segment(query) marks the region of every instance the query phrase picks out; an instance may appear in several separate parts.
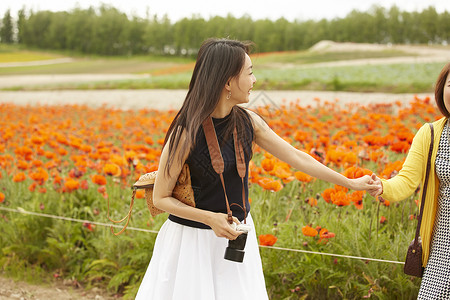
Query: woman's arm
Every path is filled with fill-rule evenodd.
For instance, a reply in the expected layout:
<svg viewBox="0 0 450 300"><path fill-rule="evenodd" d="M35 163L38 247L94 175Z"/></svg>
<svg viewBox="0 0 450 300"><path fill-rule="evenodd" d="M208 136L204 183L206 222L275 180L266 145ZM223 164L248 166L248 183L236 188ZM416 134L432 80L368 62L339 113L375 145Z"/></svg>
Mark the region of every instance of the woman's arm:
<svg viewBox="0 0 450 300"><path fill-rule="evenodd" d="M297 149L284 140L274 132L262 118L253 112L248 112L253 120L255 136L255 142L262 148L293 167L316 178L355 190L367 190L380 188L372 184L372 179L368 175L355 179L349 179L341 174L331 169L319 162L311 156L304 152Z"/></svg>
<svg viewBox="0 0 450 300"><path fill-rule="evenodd" d="M169 176L165 170L169 154L169 142L167 142L162 151L159 164L158 172L155 181L153 195L153 200L155 207L182 218L191 220L205 224L211 227L218 237L224 237L231 240L236 239L242 232L235 231L228 223L227 215L222 213L217 213L192 207L185 204L173 197L172 196L172 192L175 186L178 177L182 169L182 166L187 158L188 153L181 154L179 149L174 150L176 151L173 163L171 164ZM185 133L184 131L179 143L182 144L185 137ZM234 221L239 224L238 218L233 217ZM179 159L181 155L183 163L179 164Z"/></svg>

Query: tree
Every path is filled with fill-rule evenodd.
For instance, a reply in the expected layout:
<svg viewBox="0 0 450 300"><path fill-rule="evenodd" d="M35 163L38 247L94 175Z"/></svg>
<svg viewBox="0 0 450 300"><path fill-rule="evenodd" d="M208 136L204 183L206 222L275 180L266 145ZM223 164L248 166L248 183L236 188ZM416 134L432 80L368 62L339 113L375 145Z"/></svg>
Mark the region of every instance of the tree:
<svg viewBox="0 0 450 300"><path fill-rule="evenodd" d="M19 43L23 43L24 29L24 28L26 21L25 9L24 7L18 11L17 30L18 28L17 41Z"/></svg>
<svg viewBox="0 0 450 300"><path fill-rule="evenodd" d="M13 43L13 24L12 19L9 8L5 13L5 14L2 21L2 25L0 31L0 38L2 43L6 43L9 44Z"/></svg>

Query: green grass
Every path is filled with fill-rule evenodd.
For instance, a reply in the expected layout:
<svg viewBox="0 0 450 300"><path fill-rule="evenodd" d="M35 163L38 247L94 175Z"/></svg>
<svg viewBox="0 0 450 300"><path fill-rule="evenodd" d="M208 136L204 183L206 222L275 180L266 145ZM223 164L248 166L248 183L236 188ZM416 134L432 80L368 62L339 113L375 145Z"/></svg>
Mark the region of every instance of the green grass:
<svg viewBox="0 0 450 300"><path fill-rule="evenodd" d="M298 65L346 60L377 58L384 58L404 56L414 56L416 55L397 50L384 50L382 51L358 51L336 52L321 52L301 51L297 51L274 53L269 55L255 56L254 63L262 65L276 63L286 63Z"/></svg>
<svg viewBox="0 0 450 300"><path fill-rule="evenodd" d="M269 69L255 65L254 72L257 78L256 89L263 90L315 90L338 91L371 92L402 93L419 93L432 92L436 76L442 68L442 63L421 63L419 64L403 64L381 65L334 67L309 68L295 67L284 69ZM190 81L191 71L173 74L154 76L145 79L102 81L98 82L57 84L41 86L20 87L20 86L9 88L4 90L67 90L71 89L82 90L121 89L186 89Z"/></svg>
<svg viewBox="0 0 450 300"><path fill-rule="evenodd" d="M254 72L257 78L256 88L263 90L316 90L370 92L411 93L432 92L435 78L445 63L392 64L343 66L339 67L326 67L310 66L310 64L345 60L405 56L412 55L396 50L387 50L383 51L356 51L327 53L304 51L279 52L253 55ZM98 81L86 83L59 83L36 86L17 86L5 88L3 90L67 90L134 89L187 89L191 77L194 60L189 58L162 56L103 57L97 56L82 56L78 54L73 54L74 61L67 63L37 66L28 66L0 68L0 76L15 75L64 74L151 74L151 78L146 79ZM2 45L0 49L0 61L12 61L16 57L22 56L23 61L40 56L57 57L57 52L44 53L29 51L15 47Z"/></svg>
<svg viewBox="0 0 450 300"><path fill-rule="evenodd" d="M130 74L136 74L151 73L160 70L186 64L190 60L177 58L175 59L152 57L135 57L127 59L128 58L91 58L87 57L85 58L76 58L74 62L36 66L27 66L4 68L0 68L0 75L28 75L57 74Z"/></svg>
<svg viewBox="0 0 450 300"><path fill-rule="evenodd" d="M431 92L437 75L443 66L443 63L421 63L417 64L402 64L380 65L355 66L335 67L303 68L294 67L282 70L278 69L261 69L256 66L255 71L260 89L292 89L348 91L369 92L415 93L418 92Z"/></svg>

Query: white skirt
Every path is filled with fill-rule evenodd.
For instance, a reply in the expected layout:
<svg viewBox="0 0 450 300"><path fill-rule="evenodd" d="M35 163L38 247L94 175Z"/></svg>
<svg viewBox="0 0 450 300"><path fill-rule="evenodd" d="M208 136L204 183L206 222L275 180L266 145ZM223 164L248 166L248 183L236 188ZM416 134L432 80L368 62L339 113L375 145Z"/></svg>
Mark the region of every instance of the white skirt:
<svg viewBox="0 0 450 300"><path fill-rule="evenodd" d="M135 299L157 300L181 299L186 300L193 299L197 300L244 299L268 299L256 235L253 221L249 214L246 222L253 228L248 234L243 264L224 259L224 253L229 241L225 238L218 238L212 230L194 228L186 226L167 220L161 228L156 239L152 258L141 284Z"/></svg>

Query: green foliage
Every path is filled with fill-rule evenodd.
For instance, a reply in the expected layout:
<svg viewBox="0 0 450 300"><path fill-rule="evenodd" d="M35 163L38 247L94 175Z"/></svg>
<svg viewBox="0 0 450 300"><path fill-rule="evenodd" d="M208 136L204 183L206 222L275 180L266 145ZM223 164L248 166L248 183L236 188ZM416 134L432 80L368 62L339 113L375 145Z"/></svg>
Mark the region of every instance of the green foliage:
<svg viewBox="0 0 450 300"><path fill-rule="evenodd" d="M283 18L273 21L267 19L261 20L254 20L245 15L239 18L229 15L225 17L214 16L207 20L194 15L191 19L185 18L173 23L166 17L150 16L145 19L129 16L108 5L103 5L98 8L81 9L76 8L68 12L31 11L26 14L24 8L18 13L18 41L30 47L76 51L82 53L108 55L125 55L146 54L194 56L203 40L210 37L227 37L255 42L257 52L282 51L306 49L322 40L332 40L340 42L379 43L412 43L417 44L450 42L449 30L450 16L449 12L437 13L435 8L431 6L421 12L401 12L396 6L386 9L375 5L366 12L352 11L346 17L329 20L324 19L317 21L297 21L290 22Z"/></svg>
<svg viewBox="0 0 450 300"><path fill-rule="evenodd" d="M283 64L278 64L278 61L290 61L295 59L294 57L304 58L305 62L319 60L321 56L305 55L303 51L296 53L287 53L278 55L273 58L255 58L254 63L254 72L257 79L255 86L257 90L319 90L365 92L408 93L429 93L433 91L435 76L441 69L444 63L425 63L380 65L329 67L313 67L306 64L291 64L289 68L285 68ZM127 73L138 72L155 73L155 75L139 79L100 81L80 83L53 84L38 86L20 86L7 88L3 90L56 90L77 89L81 90L100 89L187 89L192 73L192 69L177 71L172 74L157 74L159 70L170 69L171 65L183 66L187 65L185 59L170 61L153 57L148 61L141 56L128 59L96 59L79 61L72 63L34 67L4 68L0 70L0 74L37 74L98 73L108 72L115 73ZM371 57L369 52L366 57Z"/></svg>
<svg viewBox="0 0 450 300"><path fill-rule="evenodd" d="M402 202L385 206L368 195L363 198L364 209L358 210L354 205L338 207L325 201L321 193L332 185L318 179L308 183L292 180L276 193L264 190L255 182L250 185L249 195L252 200L251 214L254 221L257 235L272 234L278 238L276 246L287 249L260 248L267 289L271 299L358 299L368 296L377 299L414 299L417 295L420 279L411 278L404 275L400 264L345 257L350 256L403 262L408 245L414 234L416 222L409 217L417 212L416 200L417 194ZM111 224L107 217L107 201L90 180L85 188L70 192L57 191L51 179L44 184L48 191L44 193L27 189L32 179L14 183L6 170L1 170L0 190L5 194L5 201L0 204L2 208L20 208L29 211L74 218L83 221L53 219L0 210L0 226L2 230L0 237L0 270L13 277L38 281L49 281L59 278L70 279L89 287L101 287L131 300L135 295L152 255L156 234L149 232L134 231L130 228L120 236L113 235L105 224ZM117 220L126 215L130 195L129 182L133 177L133 165L126 165L129 176L118 182L108 176L106 189L111 205L111 218ZM130 226L143 229L158 230L167 218L164 214L151 218L143 199L136 199ZM387 130L382 121L383 117L392 117L393 107L389 109L379 108L382 113L378 114L376 106L369 108L355 108L346 112L362 119L370 119L380 125L380 133ZM324 127L328 120L339 117L331 104L307 111L298 118L315 116ZM303 235L302 228L307 225L324 228L337 235L326 241ZM134 128L129 134L145 135L139 128L141 118L153 118L154 123L168 121L157 119L157 111L147 115L143 110L136 113L136 120L127 122L128 128ZM61 176L66 176L74 166L73 160L68 158L58 166ZM385 163L361 160L359 166L374 170L384 167ZM387 148L382 148L390 161L398 161L404 154L395 153ZM422 122L427 115L421 107L416 115L412 116L413 124ZM263 157L262 153L256 151L253 162L260 165ZM330 132L330 137L342 129L337 122ZM311 205L304 200L312 197L319 201L317 206ZM118 142L115 136L105 136L104 142ZM71 119L75 126L84 120L80 117ZM341 172L344 168L333 165L334 170ZM409 112L402 111L403 118L410 117ZM300 148L299 141L293 141L293 146ZM380 222L381 216L385 217L388 222ZM119 142L127 140L125 134ZM286 112L286 118L294 117ZM371 122L357 126L369 126ZM400 117L397 122L406 121ZM294 250L311 251L305 253ZM157 134L155 141L162 136Z"/></svg>
<svg viewBox="0 0 450 300"><path fill-rule="evenodd" d="M258 186L252 186L251 195L253 200L252 215L256 223L256 229L259 234L272 233L278 237L276 247L299 249L309 251L397 261L403 261L406 254L407 245L414 234L416 223L408 219L409 211L402 208L407 202L387 207L379 207L379 203L367 195L364 200L364 209L360 211L353 207L337 207L320 199L317 207L312 207L304 201L309 197L315 197L318 191L324 190L328 185L316 180L306 191L298 181L287 184L282 191L275 193L263 190ZM403 273L403 265L334 256L288 252L283 252L268 248L260 248L267 285L271 299L296 299L302 295L309 299L359 299L370 294L376 299L416 299L420 280L406 277ZM336 233L336 238L326 243L320 243L317 238L307 237L302 234L301 227L309 224L324 227ZM379 220L381 215L386 216L388 224L380 225Z"/></svg>
<svg viewBox="0 0 450 300"><path fill-rule="evenodd" d="M9 44L13 43L13 24L12 19L9 8L5 13L3 17L2 22L0 28L0 39L1 43Z"/></svg>
<svg viewBox="0 0 450 300"><path fill-rule="evenodd" d="M283 89L330 90L368 92L414 93L419 92L431 92L433 89L435 74L439 73L442 67L440 63L414 64L372 65L362 66L322 67L314 67L300 66L282 70L278 69L261 68L256 62L254 70L258 80L257 84L263 89Z"/></svg>

